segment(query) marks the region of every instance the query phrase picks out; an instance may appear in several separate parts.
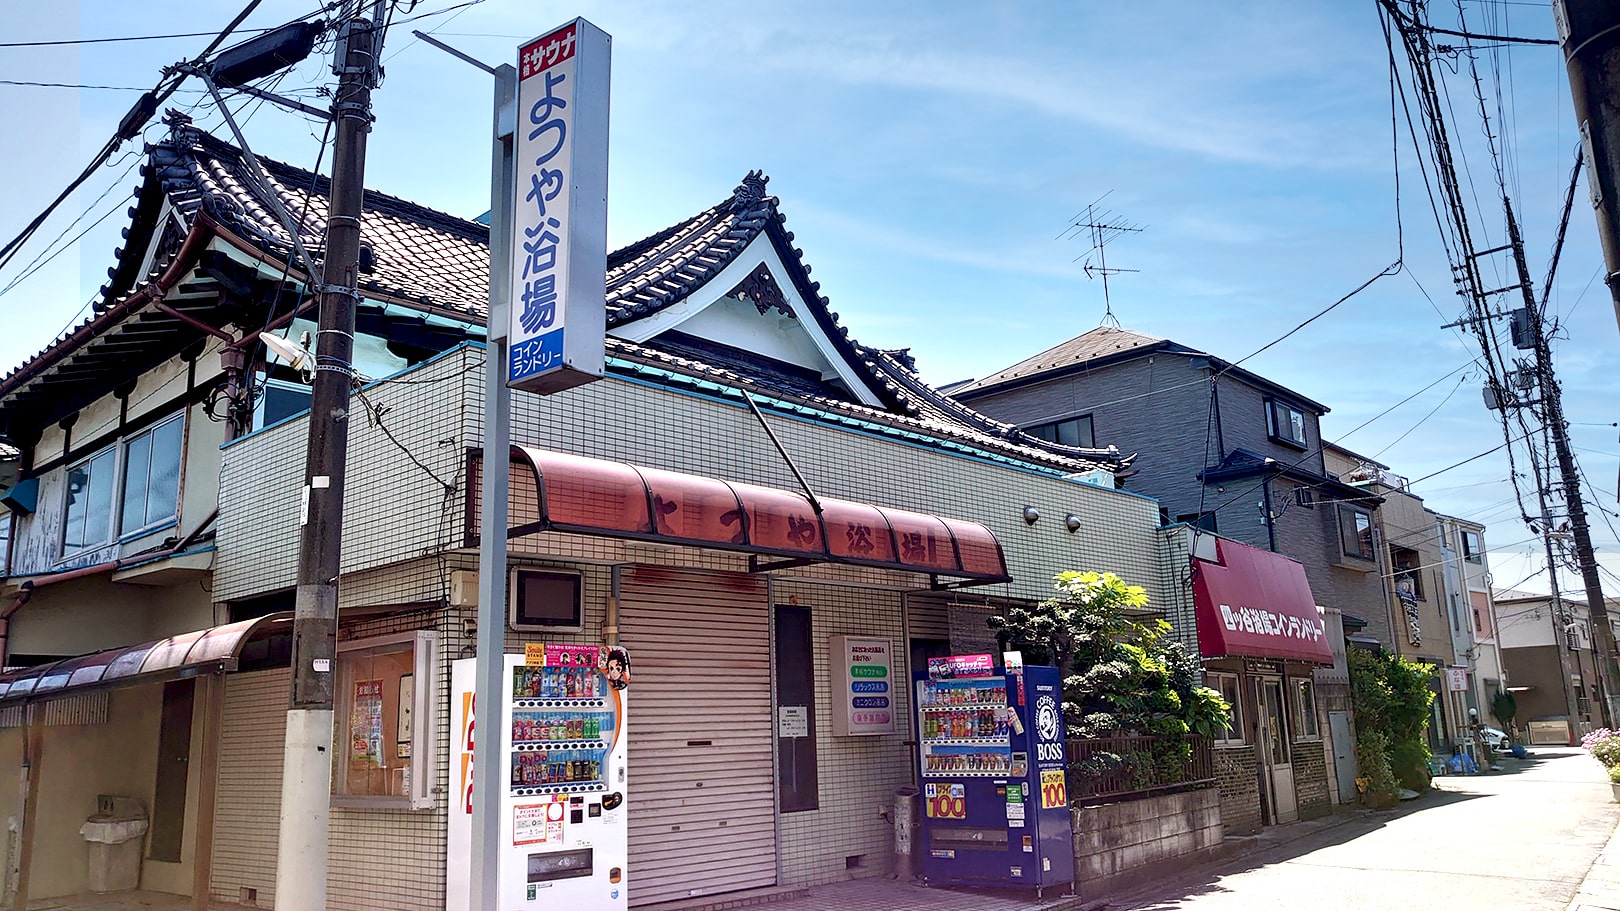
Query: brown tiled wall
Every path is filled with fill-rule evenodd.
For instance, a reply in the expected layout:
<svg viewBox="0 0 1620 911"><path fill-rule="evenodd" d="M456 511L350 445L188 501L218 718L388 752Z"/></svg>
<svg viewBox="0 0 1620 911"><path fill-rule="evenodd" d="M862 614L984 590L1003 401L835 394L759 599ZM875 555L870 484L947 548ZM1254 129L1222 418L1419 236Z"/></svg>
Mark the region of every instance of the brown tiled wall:
<svg viewBox="0 0 1620 911"><path fill-rule="evenodd" d="M1327 779L1328 773L1323 741L1319 740L1295 741L1292 762L1299 815L1303 819L1311 819L1331 813L1331 798Z"/></svg>
<svg viewBox="0 0 1620 911"><path fill-rule="evenodd" d="M1256 758L1252 746L1214 749L1214 758L1219 786L1219 793L1222 819L1226 833L1237 835L1251 834L1260 831L1262 821Z"/></svg>

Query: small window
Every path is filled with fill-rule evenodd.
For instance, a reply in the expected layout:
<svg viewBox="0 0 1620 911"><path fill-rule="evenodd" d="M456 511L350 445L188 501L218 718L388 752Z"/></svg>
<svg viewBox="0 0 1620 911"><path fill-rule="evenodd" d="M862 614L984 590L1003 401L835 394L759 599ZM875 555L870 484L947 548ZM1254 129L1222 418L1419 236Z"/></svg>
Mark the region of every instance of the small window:
<svg viewBox="0 0 1620 911"><path fill-rule="evenodd" d="M1374 559L1371 513L1353 507L1341 506L1339 512L1342 549L1345 555L1370 560Z"/></svg>
<svg viewBox="0 0 1620 911"><path fill-rule="evenodd" d="M1084 448L1094 448L1093 420L1090 414L1064 420L1032 425L1023 428L1023 432L1033 437L1063 445Z"/></svg>
<svg viewBox="0 0 1620 911"><path fill-rule="evenodd" d="M582 576L576 573L519 568L514 568L511 572L510 626L518 630L547 631L579 630L582 626Z"/></svg>
<svg viewBox="0 0 1620 911"><path fill-rule="evenodd" d="M1268 400L1266 409L1268 432L1272 439L1302 449L1307 445L1306 418L1302 411L1278 400Z"/></svg>
<svg viewBox="0 0 1620 911"><path fill-rule="evenodd" d="M1416 550L1392 545L1391 552L1396 590L1398 594L1408 595L1417 600L1426 600L1423 587L1420 557Z"/></svg>
<svg viewBox="0 0 1620 911"><path fill-rule="evenodd" d="M78 551L108 543L113 538L114 490L117 455L116 448L110 447L69 468L67 475L63 549L64 556Z"/></svg>
<svg viewBox="0 0 1620 911"><path fill-rule="evenodd" d="M424 809L432 807L434 706L438 694L432 683L438 635L430 631L416 631L339 644L337 706L338 734L333 781L334 805Z"/></svg>
<svg viewBox="0 0 1620 911"><path fill-rule="evenodd" d="M1219 691L1228 705L1227 722L1225 728L1215 736L1216 743L1237 744L1247 742L1242 722L1242 708L1241 691L1238 678L1235 674L1217 673L1209 673L1205 675L1206 685Z"/></svg>
<svg viewBox="0 0 1620 911"><path fill-rule="evenodd" d="M1204 531L1212 533L1218 533L1216 515L1213 511L1208 512L1183 514L1177 516L1176 521L1194 526Z"/></svg>
<svg viewBox="0 0 1620 911"><path fill-rule="evenodd" d="M1307 679L1295 679L1294 684L1294 731L1296 739L1305 740L1320 739L1317 715L1314 699L1314 686L1312 681Z"/></svg>
<svg viewBox="0 0 1620 911"><path fill-rule="evenodd" d="M1293 489L1296 503L1302 507L1308 509L1313 509L1316 503L1315 490L1309 487L1297 487Z"/></svg>
<svg viewBox="0 0 1620 911"><path fill-rule="evenodd" d="M1464 559L1470 562L1478 563L1482 562L1482 543L1479 533L1465 529L1462 533L1462 546Z"/></svg>
<svg viewBox="0 0 1620 911"><path fill-rule="evenodd" d="M153 428L129 439L125 444L122 491L120 534L127 535L174 520L177 512L184 422L179 414Z"/></svg>
<svg viewBox="0 0 1620 911"><path fill-rule="evenodd" d="M255 406L254 429L261 429L308 410L313 396L310 386L278 379L265 379Z"/></svg>

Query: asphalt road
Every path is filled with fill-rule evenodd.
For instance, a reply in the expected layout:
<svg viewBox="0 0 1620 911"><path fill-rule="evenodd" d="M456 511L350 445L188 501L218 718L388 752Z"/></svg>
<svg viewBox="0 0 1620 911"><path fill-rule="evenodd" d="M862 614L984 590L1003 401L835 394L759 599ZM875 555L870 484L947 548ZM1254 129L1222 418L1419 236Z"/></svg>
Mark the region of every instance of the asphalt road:
<svg viewBox="0 0 1620 911"><path fill-rule="evenodd" d="M1341 824L1300 833L1263 850L1162 881L1109 902L1109 911L1222 911L1373 909L1496 909L1564 911L1620 819L1620 810L1598 763L1578 749L1541 748L1527 761L1506 760L1503 773L1436 779L1440 789L1387 812L1357 812Z"/></svg>

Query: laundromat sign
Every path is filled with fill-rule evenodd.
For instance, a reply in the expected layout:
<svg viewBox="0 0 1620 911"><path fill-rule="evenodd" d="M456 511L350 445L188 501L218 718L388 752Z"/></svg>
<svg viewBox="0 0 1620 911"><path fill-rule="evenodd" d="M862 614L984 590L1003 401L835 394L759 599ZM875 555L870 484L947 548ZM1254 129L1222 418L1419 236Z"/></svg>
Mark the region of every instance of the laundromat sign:
<svg viewBox="0 0 1620 911"><path fill-rule="evenodd" d="M833 665L830 676L835 688L833 695L833 732L835 736L869 736L895 733L896 727L895 685L893 678L893 642L886 638L835 635L831 637L830 650Z"/></svg>

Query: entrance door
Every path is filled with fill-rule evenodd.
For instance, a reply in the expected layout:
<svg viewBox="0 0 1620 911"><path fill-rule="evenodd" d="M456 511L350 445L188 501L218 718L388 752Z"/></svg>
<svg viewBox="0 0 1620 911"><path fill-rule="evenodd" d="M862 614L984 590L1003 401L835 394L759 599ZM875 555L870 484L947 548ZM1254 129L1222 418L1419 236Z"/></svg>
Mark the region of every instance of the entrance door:
<svg viewBox="0 0 1620 911"><path fill-rule="evenodd" d="M195 680L187 679L164 684L160 721L158 763L155 782L148 856L153 860L174 863L181 862L186 802L188 771L191 748Z"/></svg>
<svg viewBox="0 0 1620 911"><path fill-rule="evenodd" d="M1283 682L1280 677L1262 676L1255 679L1259 722L1259 741L1257 745L1261 755L1263 785L1266 789L1272 818L1267 821L1274 824L1297 821L1298 817L1297 805L1291 761L1290 738Z"/></svg>
<svg viewBox="0 0 1620 911"><path fill-rule="evenodd" d="M777 868L774 776L770 617L765 580L743 575L637 565L621 577L620 632L632 660L634 681L629 712L629 861L626 879L630 904L638 906L776 884Z"/></svg>

